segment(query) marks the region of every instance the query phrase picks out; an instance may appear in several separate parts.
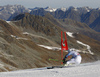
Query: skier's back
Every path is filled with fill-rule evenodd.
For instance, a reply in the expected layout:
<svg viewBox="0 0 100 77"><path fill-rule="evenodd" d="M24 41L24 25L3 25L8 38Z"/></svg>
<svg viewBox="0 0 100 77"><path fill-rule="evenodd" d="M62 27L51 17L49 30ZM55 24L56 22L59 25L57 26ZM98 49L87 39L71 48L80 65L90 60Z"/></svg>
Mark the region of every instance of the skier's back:
<svg viewBox="0 0 100 77"><path fill-rule="evenodd" d="M75 63L76 64L80 64L82 59L80 54L79 53L74 51L75 50L68 50L68 54L64 57L63 61L65 61L63 63L65 64L66 63L67 65ZM65 60L68 56L70 56L71 54L72 58L66 62Z"/></svg>

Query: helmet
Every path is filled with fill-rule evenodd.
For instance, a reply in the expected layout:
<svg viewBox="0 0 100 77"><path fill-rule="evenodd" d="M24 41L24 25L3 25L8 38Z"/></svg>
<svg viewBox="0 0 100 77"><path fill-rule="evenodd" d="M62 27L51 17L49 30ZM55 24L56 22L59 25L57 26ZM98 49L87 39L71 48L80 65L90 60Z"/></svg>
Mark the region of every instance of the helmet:
<svg viewBox="0 0 100 77"><path fill-rule="evenodd" d="M72 48L67 51L76 51L74 50L76 49Z"/></svg>

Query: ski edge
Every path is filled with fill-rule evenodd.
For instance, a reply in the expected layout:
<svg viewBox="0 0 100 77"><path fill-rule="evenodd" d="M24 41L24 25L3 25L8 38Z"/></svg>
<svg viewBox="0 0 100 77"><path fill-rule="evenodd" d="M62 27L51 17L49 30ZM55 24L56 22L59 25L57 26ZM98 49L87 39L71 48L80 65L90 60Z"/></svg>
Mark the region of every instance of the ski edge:
<svg viewBox="0 0 100 77"><path fill-rule="evenodd" d="M47 69L51 69L58 68L63 68L65 66L60 65L62 66L55 66L47 67Z"/></svg>

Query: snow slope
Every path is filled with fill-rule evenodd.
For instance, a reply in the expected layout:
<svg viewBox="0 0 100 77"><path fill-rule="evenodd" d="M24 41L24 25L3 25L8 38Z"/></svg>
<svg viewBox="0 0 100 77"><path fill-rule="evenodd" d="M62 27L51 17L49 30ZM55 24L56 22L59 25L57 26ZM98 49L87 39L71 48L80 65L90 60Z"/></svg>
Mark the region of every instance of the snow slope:
<svg viewBox="0 0 100 77"><path fill-rule="evenodd" d="M100 61L96 61L98 62L89 63L85 63L78 66L71 67L67 68L60 68L50 69L46 69L46 67L44 68L30 69L17 71L7 72L2 72L0 73L0 77L100 77Z"/></svg>

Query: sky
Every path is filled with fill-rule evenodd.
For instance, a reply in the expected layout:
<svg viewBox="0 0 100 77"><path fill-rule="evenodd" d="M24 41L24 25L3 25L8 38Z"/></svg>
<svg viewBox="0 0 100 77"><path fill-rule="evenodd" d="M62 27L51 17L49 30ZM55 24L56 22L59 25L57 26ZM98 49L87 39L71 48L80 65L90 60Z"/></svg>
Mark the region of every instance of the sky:
<svg viewBox="0 0 100 77"><path fill-rule="evenodd" d="M22 5L28 8L42 7L44 8L48 6L52 7L53 8L60 8L64 7L67 8L71 6L77 7L81 7L88 6L93 8L97 8L100 7L100 0L0 0L0 6L3 6L8 4L13 5L17 4L18 5Z"/></svg>

